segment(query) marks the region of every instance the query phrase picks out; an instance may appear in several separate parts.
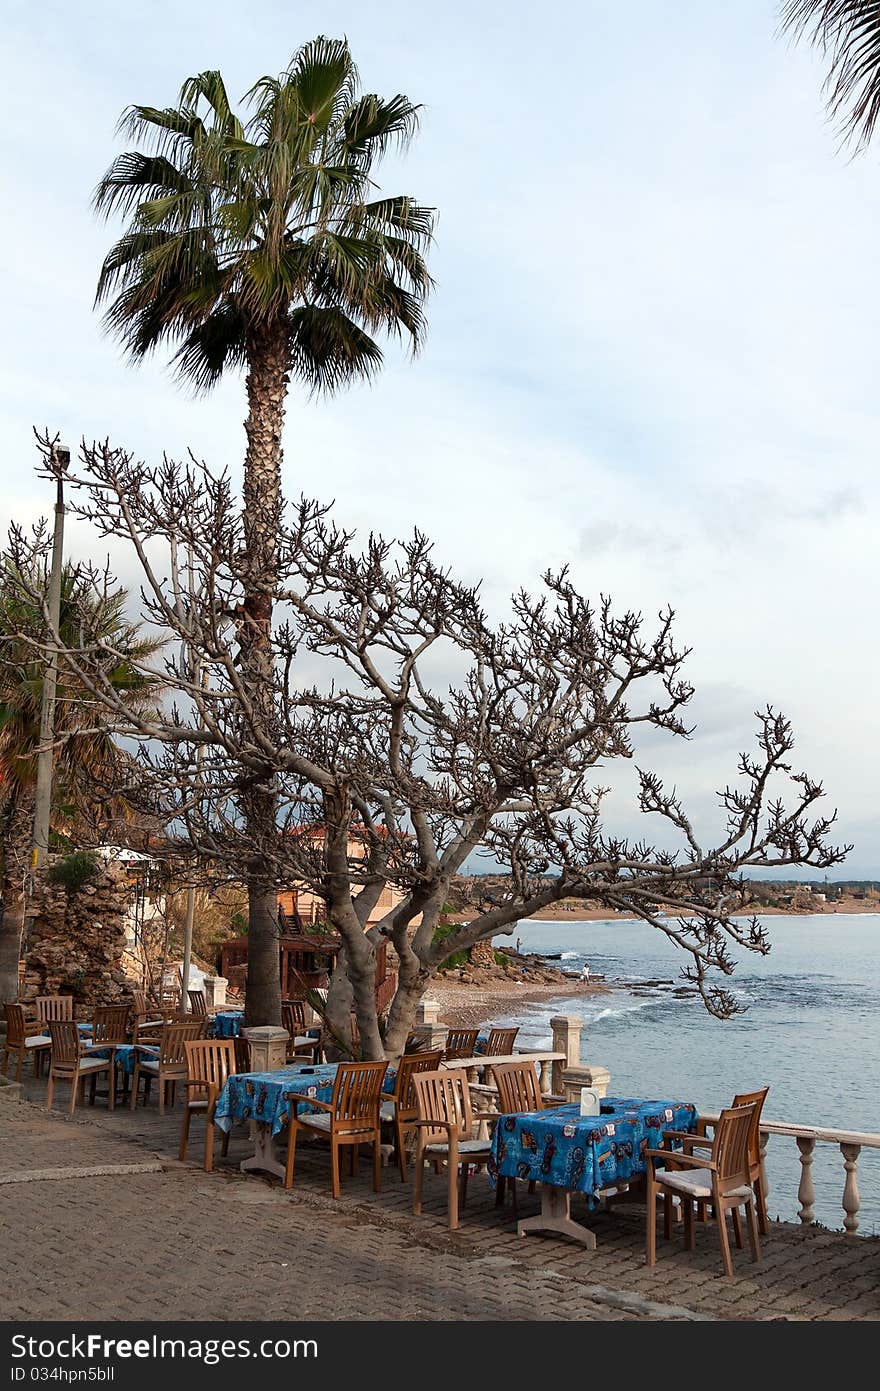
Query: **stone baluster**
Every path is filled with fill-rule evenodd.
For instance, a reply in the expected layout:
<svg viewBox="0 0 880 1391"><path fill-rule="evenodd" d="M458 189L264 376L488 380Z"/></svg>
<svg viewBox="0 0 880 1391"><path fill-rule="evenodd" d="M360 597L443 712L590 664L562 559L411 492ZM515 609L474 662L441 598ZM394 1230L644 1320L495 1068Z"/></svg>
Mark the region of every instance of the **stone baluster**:
<svg viewBox="0 0 880 1391"><path fill-rule="evenodd" d="M761 1176L762 1192L765 1208L769 1186L767 1175L766 1160L766 1154L770 1136L767 1131L761 1131L759 1136L760 1150Z"/></svg>
<svg viewBox="0 0 880 1391"><path fill-rule="evenodd" d="M449 1027L439 1021L439 1014L440 1006L438 1002L424 998L418 1004L413 1028L413 1032L419 1037L425 1051L432 1051L444 1048Z"/></svg>
<svg viewBox="0 0 880 1391"><path fill-rule="evenodd" d="M581 1063L581 1032L584 1020L575 1016L554 1016L550 1021L552 1032L552 1051L560 1052L565 1055L564 1061L554 1062L552 1069L552 1084L554 1093L561 1094L563 1073L570 1068L578 1068Z"/></svg>
<svg viewBox="0 0 880 1391"><path fill-rule="evenodd" d="M860 1206L860 1199L857 1182L857 1162L862 1145L842 1142L840 1148L844 1161L846 1176L842 1204L845 1212L844 1227L847 1235L854 1235L859 1227L858 1214Z"/></svg>
<svg viewBox="0 0 880 1391"><path fill-rule="evenodd" d="M224 1008L227 1002L226 995L228 980L221 976L205 976L203 980L206 1002L206 1006L209 1012Z"/></svg>
<svg viewBox="0 0 880 1391"><path fill-rule="evenodd" d="M284 1066L286 1058L286 1048L290 1035L286 1029L269 1026L257 1026L241 1030L250 1045L250 1069L254 1072L274 1071Z"/></svg>
<svg viewBox="0 0 880 1391"><path fill-rule="evenodd" d="M813 1154L816 1142L815 1137L811 1136L799 1136L795 1138L799 1150L802 1169L800 1183L798 1191L799 1209L798 1216L801 1223L808 1224L812 1222L814 1218L815 1191L812 1174Z"/></svg>

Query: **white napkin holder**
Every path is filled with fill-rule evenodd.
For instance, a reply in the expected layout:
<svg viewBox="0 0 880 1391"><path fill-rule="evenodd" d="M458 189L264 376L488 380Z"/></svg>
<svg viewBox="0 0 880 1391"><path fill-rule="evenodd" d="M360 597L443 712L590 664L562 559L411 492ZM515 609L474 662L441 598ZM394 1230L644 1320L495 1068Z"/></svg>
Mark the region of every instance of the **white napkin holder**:
<svg viewBox="0 0 880 1391"><path fill-rule="evenodd" d="M592 1088L584 1087L580 1089L580 1115L596 1115L600 1114L600 1097L598 1091Z"/></svg>

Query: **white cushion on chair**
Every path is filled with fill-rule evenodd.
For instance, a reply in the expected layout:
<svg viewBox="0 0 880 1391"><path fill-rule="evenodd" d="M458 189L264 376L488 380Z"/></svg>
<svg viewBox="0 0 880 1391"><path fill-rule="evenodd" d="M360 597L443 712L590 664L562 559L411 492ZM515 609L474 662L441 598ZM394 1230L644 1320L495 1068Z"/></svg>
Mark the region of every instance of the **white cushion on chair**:
<svg viewBox="0 0 880 1391"><path fill-rule="evenodd" d="M491 1153L492 1148L491 1141L476 1139L474 1140L459 1140L458 1148L459 1154ZM434 1143L426 1145L425 1150L430 1153L447 1153L450 1145L444 1143Z"/></svg>
<svg viewBox="0 0 880 1391"><path fill-rule="evenodd" d="M79 1073L97 1071L103 1069L108 1069L110 1066L110 1060L106 1059L81 1059L79 1063Z"/></svg>
<svg viewBox="0 0 880 1391"><path fill-rule="evenodd" d="M712 1181L713 1177L712 1171L707 1169L694 1168L689 1170L675 1171L661 1169L655 1170L655 1180L665 1186L693 1199L712 1199L713 1195ZM737 1198L741 1201L752 1201L753 1192L750 1186L743 1186L723 1195Z"/></svg>
<svg viewBox="0 0 880 1391"><path fill-rule="evenodd" d="M145 1071L158 1072L159 1068L159 1063L158 1059L138 1059L139 1065L141 1071Z"/></svg>
<svg viewBox="0 0 880 1391"><path fill-rule="evenodd" d="M25 1038L25 1046L28 1048L38 1048L51 1046L51 1039L45 1035L36 1035L34 1036L29 1036Z"/></svg>
<svg viewBox="0 0 880 1391"><path fill-rule="evenodd" d="M332 1118L329 1113L315 1112L305 1114L297 1117L299 1123L307 1125L308 1127L328 1132L330 1131ZM361 1128L353 1129L346 1128L340 1133L348 1135L361 1134L371 1136L375 1133L366 1125Z"/></svg>

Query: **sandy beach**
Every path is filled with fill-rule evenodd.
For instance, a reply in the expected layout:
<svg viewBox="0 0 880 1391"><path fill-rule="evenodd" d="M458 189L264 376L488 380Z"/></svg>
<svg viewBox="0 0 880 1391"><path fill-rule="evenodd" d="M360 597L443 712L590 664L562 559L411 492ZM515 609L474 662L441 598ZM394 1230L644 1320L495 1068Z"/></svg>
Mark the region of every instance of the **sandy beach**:
<svg viewBox="0 0 880 1391"><path fill-rule="evenodd" d="M455 978L446 979L441 976L433 981L428 997L439 1003L441 1021L455 1026L473 1028L486 1023L491 1024L516 1012L521 1005L545 1002L577 995L597 995L611 992L611 987L601 983L584 983L574 974L569 982L538 983L511 979L490 979L484 983L464 983Z"/></svg>

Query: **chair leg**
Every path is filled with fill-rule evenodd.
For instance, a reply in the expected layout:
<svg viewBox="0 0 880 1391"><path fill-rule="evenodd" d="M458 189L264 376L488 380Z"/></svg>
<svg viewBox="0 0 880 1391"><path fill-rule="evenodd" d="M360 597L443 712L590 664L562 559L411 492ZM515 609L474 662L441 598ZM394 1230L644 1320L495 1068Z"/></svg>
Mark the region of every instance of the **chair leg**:
<svg viewBox="0 0 880 1391"><path fill-rule="evenodd" d="M108 1071L108 1108L111 1112L115 1110L116 1065L115 1061L112 1057Z"/></svg>
<svg viewBox="0 0 880 1391"><path fill-rule="evenodd" d="M135 1110L137 1099L139 1078L140 1074L139 1063L135 1061L131 1084L130 1105L131 1110Z"/></svg>
<svg viewBox="0 0 880 1391"><path fill-rule="evenodd" d="M734 1237L737 1249L743 1250L742 1231L740 1222L739 1211L737 1207L731 1208L731 1216L733 1225Z"/></svg>
<svg viewBox="0 0 880 1391"><path fill-rule="evenodd" d="M165 1093L166 1093L167 1081L159 1075L158 1084L158 1108L160 1117L164 1115Z"/></svg>
<svg viewBox="0 0 880 1391"><path fill-rule="evenodd" d="M460 1206L462 1211L464 1211L466 1204L468 1179L469 1175L469 1165L466 1160L460 1165L461 1177L461 1182L460 1186L461 1198Z"/></svg>
<svg viewBox="0 0 880 1391"><path fill-rule="evenodd" d="M96 1095L97 1073L93 1071L89 1085L89 1104L94 1107Z"/></svg>
<svg viewBox="0 0 880 1391"><path fill-rule="evenodd" d="M206 1128L204 1144L204 1157L203 1162L204 1172L213 1172L214 1127L213 1121L209 1120L206 1123Z"/></svg>
<svg viewBox="0 0 880 1391"><path fill-rule="evenodd" d="M666 1241L671 1241L672 1237L673 1215L673 1208L672 1197L670 1193L664 1191L663 1198L663 1236Z"/></svg>
<svg viewBox="0 0 880 1391"><path fill-rule="evenodd" d="M760 1261L760 1250L758 1234L759 1220L755 1210L756 1205L753 1201L746 1205L746 1219L752 1260L756 1263Z"/></svg>
<svg viewBox="0 0 880 1391"><path fill-rule="evenodd" d="M684 1226L685 1249L692 1252L695 1248L694 1210L692 1201L688 1199L683 1199L682 1203Z"/></svg>
<svg viewBox="0 0 880 1391"><path fill-rule="evenodd" d="M447 1161L448 1169L448 1224L449 1230L457 1230L459 1223L459 1205L458 1201L459 1181L457 1154L454 1162L451 1152Z"/></svg>
<svg viewBox="0 0 880 1391"><path fill-rule="evenodd" d="M381 1190L381 1136L378 1129L374 1136L373 1143L373 1191L378 1194Z"/></svg>
<svg viewBox="0 0 880 1391"><path fill-rule="evenodd" d="M292 1187L294 1170L298 1126L293 1118L290 1119L288 1135L288 1145L285 1168L284 1187L288 1189Z"/></svg>
<svg viewBox="0 0 880 1391"><path fill-rule="evenodd" d="M180 1145L178 1159L185 1162L187 1153L190 1122L190 1109L188 1105L184 1108Z"/></svg>
<svg viewBox="0 0 880 1391"><path fill-rule="evenodd" d="M401 1182L406 1182L407 1170L404 1136L404 1131L401 1123L395 1118L395 1137L397 1153L397 1159L400 1175Z"/></svg>
<svg viewBox="0 0 880 1391"><path fill-rule="evenodd" d="M649 1157L646 1181L646 1264L652 1267L656 1262L656 1186L653 1176L653 1170Z"/></svg>
<svg viewBox="0 0 880 1391"><path fill-rule="evenodd" d="M338 1199L341 1194L341 1176L340 1172L341 1150L336 1136L331 1136L331 1191L333 1198Z"/></svg>
<svg viewBox="0 0 880 1391"><path fill-rule="evenodd" d="M24 1053L23 1049L18 1052L18 1055L16 1077L16 1082L20 1082L21 1076Z"/></svg>
<svg viewBox="0 0 880 1391"><path fill-rule="evenodd" d="M46 1106L47 1110L51 1110L52 1102L54 1091L54 1085L55 1079L50 1063L46 1100Z"/></svg>
<svg viewBox="0 0 880 1391"><path fill-rule="evenodd" d="M227 1156L228 1152L230 1136L230 1131L228 1130L222 1132L223 1139L222 1137L221 1153L224 1158Z"/></svg>
<svg viewBox="0 0 880 1391"><path fill-rule="evenodd" d="M420 1215L422 1211L423 1178L424 1172L424 1157L421 1145L417 1144L416 1153L414 1163L413 1208L414 1215Z"/></svg>
<svg viewBox="0 0 880 1391"><path fill-rule="evenodd" d="M764 1193L763 1179L759 1176L755 1181L753 1188L755 1195L755 1201L757 1208L757 1218L759 1230L762 1236L768 1235L768 1224L766 1204Z"/></svg>
<svg viewBox="0 0 880 1391"><path fill-rule="evenodd" d="M80 1080L78 1074L74 1074L70 1080L70 1099L69 1114L73 1115L77 1101L78 1093L80 1089Z"/></svg>
<svg viewBox="0 0 880 1391"><path fill-rule="evenodd" d="M734 1275L727 1228L726 1211L719 1201L715 1206L721 1252L725 1275L730 1279Z"/></svg>

